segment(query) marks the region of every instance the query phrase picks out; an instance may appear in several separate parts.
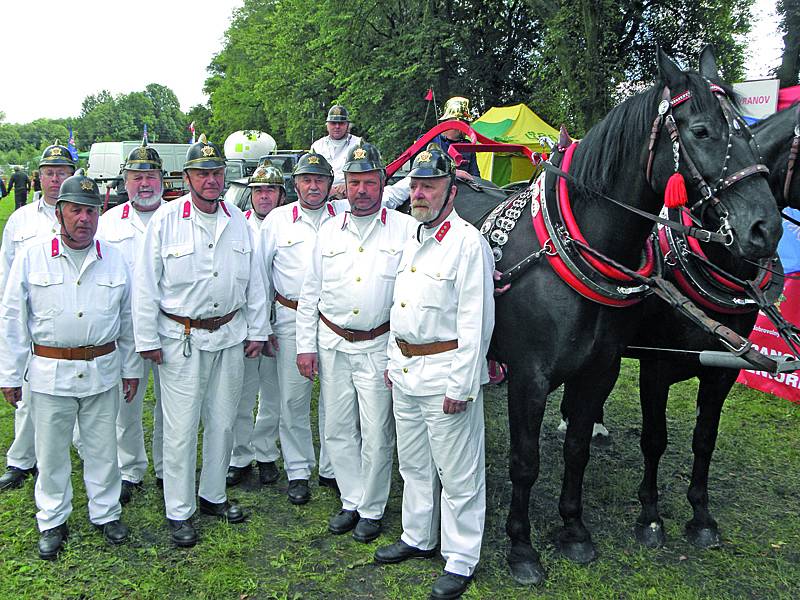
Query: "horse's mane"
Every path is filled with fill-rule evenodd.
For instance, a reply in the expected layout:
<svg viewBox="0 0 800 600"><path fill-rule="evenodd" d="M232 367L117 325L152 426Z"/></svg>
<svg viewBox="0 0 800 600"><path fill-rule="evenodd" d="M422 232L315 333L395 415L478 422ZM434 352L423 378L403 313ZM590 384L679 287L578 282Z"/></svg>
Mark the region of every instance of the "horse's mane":
<svg viewBox="0 0 800 600"><path fill-rule="evenodd" d="M651 88L626 100L611 110L604 119L592 128L581 142L581 160L572 168L572 175L589 189L607 194L612 183L619 181L621 173L627 168L643 168L642 156L648 142L650 133L665 82L658 80ZM710 89L709 81L694 71L685 71L684 75L685 85L671 91L673 97L687 89L693 96L687 103L692 113L720 111L719 104ZM720 81L713 82L723 88L734 106L738 109L738 103L731 86Z"/></svg>

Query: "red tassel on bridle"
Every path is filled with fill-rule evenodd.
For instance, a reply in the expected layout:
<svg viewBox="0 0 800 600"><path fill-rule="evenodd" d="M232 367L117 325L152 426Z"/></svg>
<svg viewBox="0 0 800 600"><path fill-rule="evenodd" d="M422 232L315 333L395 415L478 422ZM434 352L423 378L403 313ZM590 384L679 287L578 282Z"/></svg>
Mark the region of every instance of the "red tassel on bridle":
<svg viewBox="0 0 800 600"><path fill-rule="evenodd" d="M686 205L688 198L684 177L679 172L675 172L669 179L666 186L664 194L664 205L668 208L675 208Z"/></svg>

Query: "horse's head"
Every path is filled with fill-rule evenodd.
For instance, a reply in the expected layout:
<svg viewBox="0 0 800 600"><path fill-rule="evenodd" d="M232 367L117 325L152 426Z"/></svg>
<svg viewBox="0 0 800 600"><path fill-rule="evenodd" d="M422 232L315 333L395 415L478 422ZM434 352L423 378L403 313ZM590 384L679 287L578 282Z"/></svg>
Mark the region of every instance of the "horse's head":
<svg viewBox="0 0 800 600"><path fill-rule="evenodd" d="M649 149L647 163L648 180L655 193L663 195L670 178L677 170L685 180L689 206L695 220L705 227L727 235L729 248L734 255L753 259L771 256L775 251L782 231L779 213L765 176L766 171L750 143L749 133L743 125L731 89L720 80L713 54L706 48L701 56L701 72L683 71L662 51L658 51L659 80L655 89L660 90L661 100L652 130L656 140Z"/></svg>
<svg viewBox="0 0 800 600"><path fill-rule="evenodd" d="M769 183L780 208L788 206L793 208L800 209L800 153L800 102L784 110L778 112L755 124L752 129L760 153L764 162L770 170Z"/></svg>

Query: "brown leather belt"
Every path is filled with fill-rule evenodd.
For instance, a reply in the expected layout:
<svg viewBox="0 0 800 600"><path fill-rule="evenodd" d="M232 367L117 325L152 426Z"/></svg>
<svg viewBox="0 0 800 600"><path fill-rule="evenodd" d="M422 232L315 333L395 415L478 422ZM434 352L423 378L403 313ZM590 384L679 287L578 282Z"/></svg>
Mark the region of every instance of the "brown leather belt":
<svg viewBox="0 0 800 600"><path fill-rule="evenodd" d="M90 361L97 357L109 354L115 350L116 346L116 342L112 341L99 346L88 346L72 348L55 347L33 344L33 353L38 356L54 359L71 360L83 360Z"/></svg>
<svg viewBox="0 0 800 600"><path fill-rule="evenodd" d="M293 310L297 310L298 305L298 301L289 299L277 292L275 294L275 300L284 306L289 308Z"/></svg>
<svg viewBox="0 0 800 600"><path fill-rule="evenodd" d="M232 320L238 311L238 309L223 316L203 319L193 319L168 313L162 310L161 311L166 317L183 325L185 334L189 335L191 328L203 329L210 331L215 331Z"/></svg>
<svg viewBox="0 0 800 600"><path fill-rule="evenodd" d="M345 329L340 327L331 321L321 313L319 313L320 319L335 333L349 342L356 342L373 340L389 331L390 327L389 321L382 324L377 327L370 330L355 330Z"/></svg>
<svg viewBox="0 0 800 600"><path fill-rule="evenodd" d="M400 350L403 356L408 357L419 356L423 356L441 353L458 348L458 341L454 340L440 341L421 344L414 344L408 343L403 340L396 338L396 343Z"/></svg>

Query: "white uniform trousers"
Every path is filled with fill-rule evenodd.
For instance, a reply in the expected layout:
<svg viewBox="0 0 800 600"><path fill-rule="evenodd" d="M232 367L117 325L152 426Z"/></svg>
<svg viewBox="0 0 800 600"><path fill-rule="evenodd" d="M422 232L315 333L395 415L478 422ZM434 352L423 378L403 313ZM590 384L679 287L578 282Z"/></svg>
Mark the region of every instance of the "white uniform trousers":
<svg viewBox="0 0 800 600"><path fill-rule="evenodd" d="M195 482L197 455L197 435L201 417L204 428L199 495L209 502L221 503L226 500L226 476L232 448L232 429L240 396L243 373L243 345L239 343L222 350L210 352L193 348L189 357L183 357L184 341L161 337L163 361L159 368L163 418L163 472L166 515L169 520L186 520L196 512Z"/></svg>
<svg viewBox="0 0 800 600"><path fill-rule="evenodd" d="M262 355L256 358L244 358L244 377L242 387L242 393L233 430L233 448L230 463L231 467L245 467L251 464L253 460L260 462L274 462L281 456L277 446L278 431L280 418L280 402L279 397L276 359ZM258 396L258 408L254 423L253 419L253 410Z"/></svg>
<svg viewBox="0 0 800 600"><path fill-rule="evenodd" d="M65 523L72 511L71 457L69 449L75 423L79 423L82 434L83 472L88 501L90 522L100 525L120 518L121 506L119 502L121 479L117 460L115 426L118 409L119 385L107 391L83 398L58 396L32 392L36 452L39 472L35 486L35 499L38 509L36 516L40 531L51 529Z"/></svg>
<svg viewBox="0 0 800 600"><path fill-rule="evenodd" d="M402 512L403 533L401 539L407 544L422 549L432 549L436 544L441 510L441 553L446 561L445 571L461 575L472 575L479 559L485 520L485 465L483 395L481 390L474 401L468 403L466 411L450 415L442 411L443 395L423 396L411 396L404 394L396 385L393 389L393 403L397 434L399 471L404 481Z"/></svg>
<svg viewBox="0 0 800 600"><path fill-rule="evenodd" d="M18 403L14 415L14 428L15 434L14 439L7 452L7 466L22 469L32 469L36 464L34 424L31 412L31 396L30 385L27 381L23 381L22 388L22 398Z"/></svg>
<svg viewBox="0 0 800 600"><path fill-rule="evenodd" d="M148 462L144 439L143 418L143 401L146 391L151 370L154 377L154 388L155 402L153 410L154 425L152 439L153 448L152 452L155 471L158 477L162 477L163 441L160 383L157 365L151 361L144 360L144 376L140 378L136 396L132 402L128 403L120 396L119 412L116 425L119 463L122 479L134 483L140 483L146 473Z"/></svg>
<svg viewBox="0 0 800 600"><path fill-rule="evenodd" d="M289 480L302 479L309 479L315 460L310 424L310 403L313 385L311 381L300 374L297 368L296 340L294 336L278 336L279 348L277 355L278 382L281 402L279 431L285 471ZM326 448L324 439L325 405L321 392L318 403L318 420L320 448L319 476L334 478L334 473Z"/></svg>
<svg viewBox="0 0 800 600"><path fill-rule="evenodd" d="M390 491L395 438L391 393L384 383L383 374L388 360L385 350L361 354L352 354L321 348L319 354L321 393L325 395L326 407L325 440L341 493L342 509L357 511L362 518L381 519Z"/></svg>

